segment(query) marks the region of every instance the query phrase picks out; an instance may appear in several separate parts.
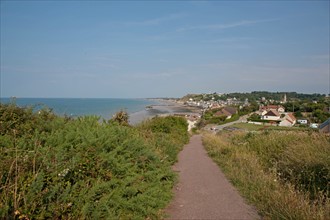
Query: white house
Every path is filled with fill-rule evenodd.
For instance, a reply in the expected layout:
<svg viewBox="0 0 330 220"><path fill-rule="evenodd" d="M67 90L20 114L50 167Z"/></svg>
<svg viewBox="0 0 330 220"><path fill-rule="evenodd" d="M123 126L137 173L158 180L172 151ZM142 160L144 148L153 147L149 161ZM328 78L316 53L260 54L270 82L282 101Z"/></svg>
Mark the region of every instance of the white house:
<svg viewBox="0 0 330 220"><path fill-rule="evenodd" d="M286 119L282 120L279 124L279 126L290 127L294 126L293 125L291 121Z"/></svg>
<svg viewBox="0 0 330 220"><path fill-rule="evenodd" d="M269 105L265 106L260 106L259 111L259 115L263 116L269 112L270 110L274 110L278 112L279 113L283 113L285 112L285 108L281 105Z"/></svg>
<svg viewBox="0 0 330 220"><path fill-rule="evenodd" d="M280 120L280 116L279 112L278 112L275 110L269 110L267 113L261 116L261 119L266 120L272 121L276 121Z"/></svg>
<svg viewBox="0 0 330 220"><path fill-rule="evenodd" d="M286 113L284 117L279 124L279 126L282 126L291 127L296 123L296 119L292 113Z"/></svg>

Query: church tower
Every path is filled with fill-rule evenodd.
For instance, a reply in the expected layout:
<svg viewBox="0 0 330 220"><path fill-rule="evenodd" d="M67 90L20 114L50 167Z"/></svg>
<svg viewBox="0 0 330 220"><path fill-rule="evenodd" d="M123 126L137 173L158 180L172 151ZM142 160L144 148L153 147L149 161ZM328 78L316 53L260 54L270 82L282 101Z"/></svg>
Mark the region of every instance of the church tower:
<svg viewBox="0 0 330 220"><path fill-rule="evenodd" d="M284 94L283 103L286 103L287 102L287 98L286 94Z"/></svg>

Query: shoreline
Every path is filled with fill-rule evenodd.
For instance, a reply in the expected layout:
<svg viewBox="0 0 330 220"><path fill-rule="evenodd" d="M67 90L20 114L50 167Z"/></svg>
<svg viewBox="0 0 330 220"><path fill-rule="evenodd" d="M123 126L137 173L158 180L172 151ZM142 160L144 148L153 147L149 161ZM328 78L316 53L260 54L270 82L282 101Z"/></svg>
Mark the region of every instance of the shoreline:
<svg viewBox="0 0 330 220"><path fill-rule="evenodd" d="M151 108L147 110L147 109L142 110L134 113L129 114L129 123L132 125L136 125L144 121L145 120L150 119L156 116L166 116L179 114L182 115L196 115L200 114L201 110L201 109L195 107L187 106L185 105L172 100L158 99L153 99L160 103L150 105Z"/></svg>

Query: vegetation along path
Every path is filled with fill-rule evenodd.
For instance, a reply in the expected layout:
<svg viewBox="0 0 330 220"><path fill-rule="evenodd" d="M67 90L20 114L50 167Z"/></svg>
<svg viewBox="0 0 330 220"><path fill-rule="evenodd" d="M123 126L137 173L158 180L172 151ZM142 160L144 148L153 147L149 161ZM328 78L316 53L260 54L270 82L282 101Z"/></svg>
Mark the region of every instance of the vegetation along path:
<svg viewBox="0 0 330 220"><path fill-rule="evenodd" d="M207 153L202 144L201 135L195 135L190 139L190 143L185 146L184 150L179 153L178 158L178 163L174 165L174 170L179 172L179 182L176 186L174 199L165 211L170 219L258 219L259 217L256 211L245 203L243 199L225 177L224 175L215 163L208 157Z"/></svg>

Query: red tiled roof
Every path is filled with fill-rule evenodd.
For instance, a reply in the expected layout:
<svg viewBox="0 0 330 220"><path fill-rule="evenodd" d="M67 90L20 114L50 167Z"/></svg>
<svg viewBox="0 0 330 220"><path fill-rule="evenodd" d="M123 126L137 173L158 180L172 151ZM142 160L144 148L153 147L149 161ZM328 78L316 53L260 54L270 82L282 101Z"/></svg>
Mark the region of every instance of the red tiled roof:
<svg viewBox="0 0 330 220"><path fill-rule="evenodd" d="M230 107L224 107L224 109L222 110L226 111L232 115L237 113L237 112L236 108Z"/></svg>
<svg viewBox="0 0 330 220"><path fill-rule="evenodd" d="M261 106L260 109L261 110L278 110L279 108L283 108L283 109L285 108L281 105L269 105L265 106Z"/></svg>
<svg viewBox="0 0 330 220"><path fill-rule="evenodd" d="M233 115L228 111L225 109L222 110L222 111L224 115L229 116Z"/></svg>
<svg viewBox="0 0 330 220"><path fill-rule="evenodd" d="M268 111L265 115L266 116L280 116L280 114L275 110L272 109Z"/></svg>
<svg viewBox="0 0 330 220"><path fill-rule="evenodd" d="M294 117L293 113L288 113L287 115L290 119L291 121L292 119L292 122L296 120L295 115Z"/></svg>
<svg viewBox="0 0 330 220"><path fill-rule="evenodd" d="M216 116L222 116L220 115L230 116L234 114L236 114L237 110L234 108L230 107L226 107L220 110L215 113Z"/></svg>

